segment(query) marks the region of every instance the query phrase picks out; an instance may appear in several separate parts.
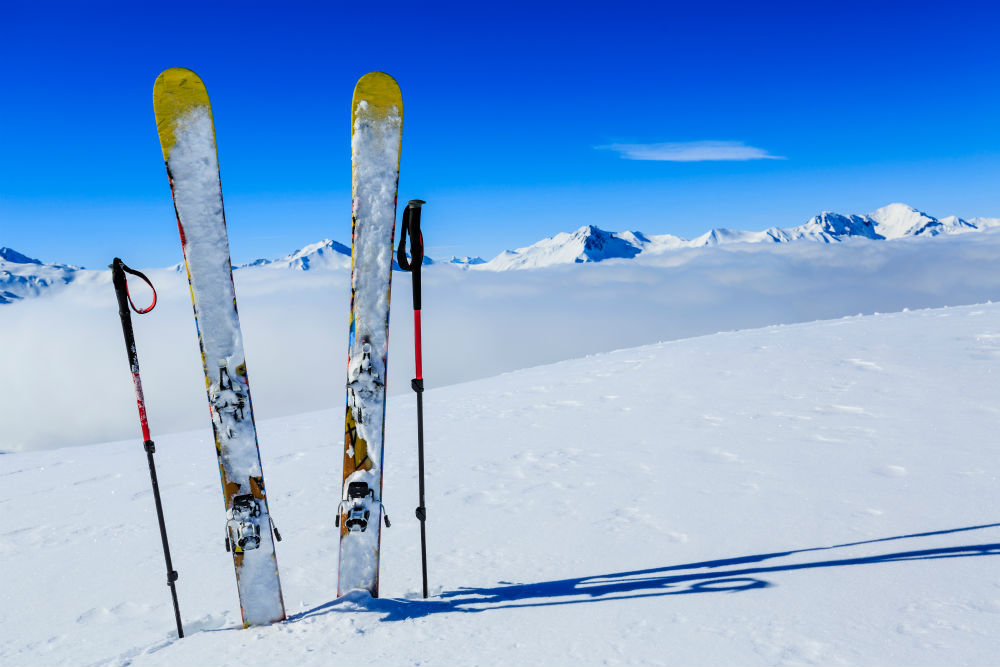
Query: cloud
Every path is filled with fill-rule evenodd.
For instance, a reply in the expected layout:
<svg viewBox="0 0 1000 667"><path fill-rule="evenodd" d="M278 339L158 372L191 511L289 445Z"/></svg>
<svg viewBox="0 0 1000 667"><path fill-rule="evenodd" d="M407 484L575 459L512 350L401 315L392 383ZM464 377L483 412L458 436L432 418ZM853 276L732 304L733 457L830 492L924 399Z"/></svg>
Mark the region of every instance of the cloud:
<svg viewBox="0 0 1000 667"><path fill-rule="evenodd" d="M766 150L734 141L696 141L694 142L671 142L644 144L613 144L597 147L618 151L623 159L636 160L682 162L715 161L742 161L764 159L787 159L781 156L770 155Z"/></svg>
<svg viewBox="0 0 1000 667"><path fill-rule="evenodd" d="M985 302L1000 299L1000 232L986 232L891 241L850 240L842 243L736 243L715 247L682 249L631 259L508 272L465 271L443 263L424 269L423 361L429 389L610 350L725 331L867 313ZM108 283L96 281L75 282L58 293L0 307L0 452L139 438L135 400L114 300ZM345 269L307 271L238 270L235 276L255 414L259 420L344 405L351 274ZM211 444L204 378L185 273L155 269L148 272L161 297L152 315L134 318L147 409L154 435L198 429ZM399 275L391 325L388 380L390 396L406 397L412 410L413 335L407 279ZM338 434L328 434L332 448Z"/></svg>

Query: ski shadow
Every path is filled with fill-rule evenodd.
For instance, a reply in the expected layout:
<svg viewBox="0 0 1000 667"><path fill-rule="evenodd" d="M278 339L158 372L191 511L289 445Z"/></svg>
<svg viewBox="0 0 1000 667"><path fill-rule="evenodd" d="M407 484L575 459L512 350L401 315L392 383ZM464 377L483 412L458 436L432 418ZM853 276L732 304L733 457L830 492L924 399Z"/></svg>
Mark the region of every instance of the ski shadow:
<svg viewBox="0 0 1000 667"><path fill-rule="evenodd" d="M766 575L810 569L880 564L913 560L930 560L1000 555L1000 542L899 551L874 555L823 559L803 562L767 564L767 561L813 552L820 552L892 541L945 535L1000 527L1000 523L987 524L868 540L834 545L728 558L646 569L532 583L501 582L493 587L468 587L445 591L431 599L409 598L372 598L365 592L357 591L288 617L289 622L331 613L373 612L383 614L382 621L401 621L442 613L478 613L501 609L581 604L613 600L710 593L736 593L771 587L775 585L766 579Z"/></svg>

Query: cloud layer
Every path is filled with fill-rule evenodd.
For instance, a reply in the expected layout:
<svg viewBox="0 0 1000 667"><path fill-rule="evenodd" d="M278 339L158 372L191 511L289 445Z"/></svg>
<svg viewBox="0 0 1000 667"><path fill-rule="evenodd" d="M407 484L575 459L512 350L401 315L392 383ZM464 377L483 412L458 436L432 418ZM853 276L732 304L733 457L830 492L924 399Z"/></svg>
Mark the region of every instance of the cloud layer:
<svg viewBox="0 0 1000 667"><path fill-rule="evenodd" d="M617 143L598 147L618 152L623 159L650 161L694 162L705 161L743 161L765 159L786 159L782 157L769 154L765 149L749 146L742 142L728 141L697 141L693 142L672 142L641 144L625 144Z"/></svg>
<svg viewBox="0 0 1000 667"><path fill-rule="evenodd" d="M870 313L1000 300L1000 231L952 236L881 241L852 240L839 243L736 244L671 251L643 258L511 272L468 271L444 264L424 271L424 371L429 389L513 370L616 349L722 331ZM75 283L58 293L4 307L0 323L0 369L0 450L36 449L139 437L136 410L113 290L106 280ZM255 414L262 419L344 405L349 293L348 270L323 271L237 271L236 281ZM158 434L202 428L211 438L204 381L186 279L180 271L150 271L161 301L150 315L135 318L136 338L151 427ZM388 377L390 394L410 394L413 359L408 275L395 274ZM343 434L329 433L332 443Z"/></svg>

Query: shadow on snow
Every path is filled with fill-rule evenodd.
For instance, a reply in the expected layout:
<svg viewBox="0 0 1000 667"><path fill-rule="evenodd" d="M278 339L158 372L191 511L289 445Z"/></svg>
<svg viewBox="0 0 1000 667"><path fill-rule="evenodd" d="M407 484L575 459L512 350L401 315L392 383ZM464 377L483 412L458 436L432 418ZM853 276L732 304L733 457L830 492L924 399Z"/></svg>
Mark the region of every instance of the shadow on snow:
<svg viewBox="0 0 1000 667"><path fill-rule="evenodd" d="M800 554L899 540L943 535L997 527L1000 523L988 524L780 552L753 555L630 571L525 584L501 582L499 586L445 591L431 599L371 598L365 593L358 591L289 617L291 622L318 615L367 611L385 614L382 621L398 621L440 613L470 613L509 608L551 606L660 596L726 592L733 593L766 588L775 585L760 577L767 574L820 568L994 555L1000 555L1000 542L902 551L883 554L780 564L762 564L768 561Z"/></svg>

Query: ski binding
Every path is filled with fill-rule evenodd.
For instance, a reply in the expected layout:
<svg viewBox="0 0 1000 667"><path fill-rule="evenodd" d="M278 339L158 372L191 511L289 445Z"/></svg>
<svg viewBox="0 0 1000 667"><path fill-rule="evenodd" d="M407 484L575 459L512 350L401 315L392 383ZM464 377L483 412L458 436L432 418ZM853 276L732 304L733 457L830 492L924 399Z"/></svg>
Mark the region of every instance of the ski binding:
<svg viewBox="0 0 1000 667"><path fill-rule="evenodd" d="M372 347L369 341L362 341L362 353L358 362L352 363L349 373L349 381L347 385L351 405L354 410L356 423L363 424L365 416L362 409L362 405L371 399L384 384L372 361Z"/></svg>
<svg viewBox="0 0 1000 667"><path fill-rule="evenodd" d="M335 519L335 526L340 528L341 515L346 513L345 525L349 532L363 532L367 529L371 512L369 503L378 505L379 510L382 514L386 527L390 526L389 518L381 502L374 499L374 490L370 488L366 482L350 482L348 486L347 497L338 504L338 513Z"/></svg>
<svg viewBox="0 0 1000 667"><path fill-rule="evenodd" d="M258 500L249 494L234 496L232 509L227 512L228 520L226 526L227 533L226 544L227 552L231 543L237 552L254 550L260 546L260 527L258 519L262 513Z"/></svg>
<svg viewBox="0 0 1000 667"><path fill-rule="evenodd" d="M235 382L229 374L227 360L219 360L219 382L211 386L209 390L209 397L213 410L212 418L221 433L224 433L227 438L233 438L236 423L244 420L244 409L248 404L248 393L241 383Z"/></svg>

